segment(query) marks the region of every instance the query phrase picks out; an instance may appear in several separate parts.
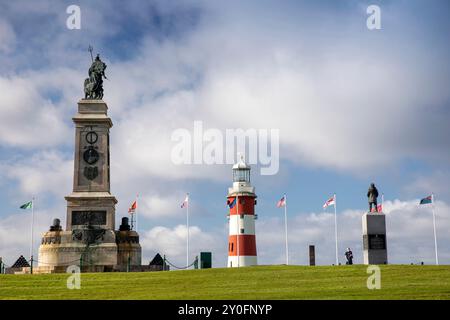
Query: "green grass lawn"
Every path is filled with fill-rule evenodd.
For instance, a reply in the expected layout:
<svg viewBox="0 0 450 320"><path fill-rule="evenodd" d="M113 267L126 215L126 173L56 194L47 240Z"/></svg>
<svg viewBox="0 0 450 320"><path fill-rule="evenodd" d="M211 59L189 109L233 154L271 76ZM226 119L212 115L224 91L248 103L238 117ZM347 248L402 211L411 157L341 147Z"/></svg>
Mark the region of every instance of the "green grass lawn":
<svg viewBox="0 0 450 320"><path fill-rule="evenodd" d="M393 265L381 266L381 289L369 290L366 285L367 279L370 275L366 273L367 267L360 265L352 266L319 266L315 267L299 266L266 266L226 269L219 268L215 269L162 272L128 273L101 273L81 274L81 290L68 290L66 284L69 274L37 275L0 275L0 299L450 299L450 266L423 266Z"/></svg>

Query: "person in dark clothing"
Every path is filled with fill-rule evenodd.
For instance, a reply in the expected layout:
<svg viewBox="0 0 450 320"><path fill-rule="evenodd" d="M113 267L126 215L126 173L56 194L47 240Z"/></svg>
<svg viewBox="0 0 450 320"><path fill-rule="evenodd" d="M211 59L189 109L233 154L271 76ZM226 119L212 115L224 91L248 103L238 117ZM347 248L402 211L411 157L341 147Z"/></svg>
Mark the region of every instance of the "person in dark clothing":
<svg viewBox="0 0 450 320"><path fill-rule="evenodd" d="M352 265L353 263L353 256L352 252L350 248L347 248L347 252L346 250L345 255L347 260L346 264L348 265Z"/></svg>

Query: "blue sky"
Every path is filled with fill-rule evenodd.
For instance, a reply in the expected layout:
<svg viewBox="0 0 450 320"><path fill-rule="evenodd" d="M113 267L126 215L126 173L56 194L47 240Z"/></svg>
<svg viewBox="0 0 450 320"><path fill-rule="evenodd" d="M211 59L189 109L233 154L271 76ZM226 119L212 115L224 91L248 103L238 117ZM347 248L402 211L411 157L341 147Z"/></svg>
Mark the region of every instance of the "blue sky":
<svg viewBox="0 0 450 320"><path fill-rule="evenodd" d="M184 261L184 212L178 208L186 191L192 196L193 251L213 251L215 266L226 265L226 192L231 183L230 165L175 166L168 160L172 144L169 136L177 127L192 130L194 120L202 120L207 128L280 129L280 172L275 176L260 176L257 166L251 172L258 196L257 244L261 263L282 263L284 259L282 213L274 205L285 191L289 198L289 223L293 263L307 263L307 244L315 243L319 249L318 260L320 264L332 264L334 257L333 217L322 210L322 203L336 191L338 200L341 252L348 246L356 249L356 260L361 259L360 217L367 206L365 194L372 180L385 195L389 237L393 240L390 261L398 263L434 262L430 210L416 206L419 198L436 193L441 262L449 263L450 194L447 185L450 177L449 106L450 55L448 15L450 4L446 1L229 1L225 4L217 1L141 1L123 2L61 1L57 3L41 0L31 5L26 1L0 2L0 241L0 255L10 260L28 251L29 216L17 208L34 194L37 198L37 231L45 232L54 216L65 220L65 196L71 192L73 145L72 121L90 62L87 46L91 43L108 65L104 97L115 125L111 130L112 192L118 199L117 222L138 192L141 196L140 227L145 262L157 252L165 252L176 261ZM368 30L366 9L372 3L381 7L382 30ZM76 4L81 7L81 30L66 29L67 5Z"/></svg>

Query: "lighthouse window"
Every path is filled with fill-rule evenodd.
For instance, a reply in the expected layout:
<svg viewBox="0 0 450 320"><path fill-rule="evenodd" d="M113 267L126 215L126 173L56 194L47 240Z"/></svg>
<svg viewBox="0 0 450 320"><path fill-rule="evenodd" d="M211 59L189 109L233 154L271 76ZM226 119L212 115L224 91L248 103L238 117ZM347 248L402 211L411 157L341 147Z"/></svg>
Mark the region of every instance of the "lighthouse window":
<svg viewBox="0 0 450 320"><path fill-rule="evenodd" d="M229 251L233 252L234 250L234 243L231 243L231 250Z"/></svg>
<svg viewBox="0 0 450 320"><path fill-rule="evenodd" d="M236 169L234 170L233 171L233 181L236 182L250 182L250 170L248 169Z"/></svg>
<svg viewBox="0 0 450 320"><path fill-rule="evenodd" d="M240 214L240 218L243 219L244 219L244 214Z"/></svg>
<svg viewBox="0 0 450 320"><path fill-rule="evenodd" d="M243 235L244 232L244 228L241 228L240 231Z"/></svg>

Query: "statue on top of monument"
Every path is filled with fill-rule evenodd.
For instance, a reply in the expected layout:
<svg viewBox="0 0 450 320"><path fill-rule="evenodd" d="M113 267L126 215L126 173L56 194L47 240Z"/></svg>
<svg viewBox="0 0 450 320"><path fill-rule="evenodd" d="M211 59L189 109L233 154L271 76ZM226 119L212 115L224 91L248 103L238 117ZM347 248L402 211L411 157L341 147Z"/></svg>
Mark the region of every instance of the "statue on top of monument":
<svg viewBox="0 0 450 320"><path fill-rule="evenodd" d="M100 58L98 53L94 61L92 58L92 48L90 45L89 50L91 54L92 64L89 70L89 78L85 78L84 85L85 99L103 99L103 78L107 79L105 72L107 66Z"/></svg>
<svg viewBox="0 0 450 320"><path fill-rule="evenodd" d="M377 212L378 212L377 203L378 191L373 182L371 184L368 190L367 194L369 205L369 212L371 212L372 208L372 203L374 206L374 211Z"/></svg>

